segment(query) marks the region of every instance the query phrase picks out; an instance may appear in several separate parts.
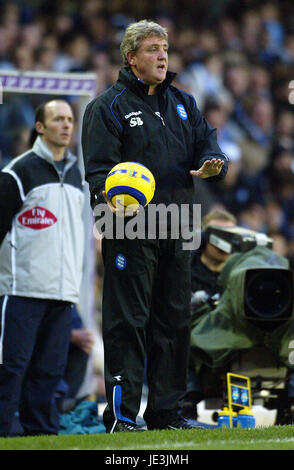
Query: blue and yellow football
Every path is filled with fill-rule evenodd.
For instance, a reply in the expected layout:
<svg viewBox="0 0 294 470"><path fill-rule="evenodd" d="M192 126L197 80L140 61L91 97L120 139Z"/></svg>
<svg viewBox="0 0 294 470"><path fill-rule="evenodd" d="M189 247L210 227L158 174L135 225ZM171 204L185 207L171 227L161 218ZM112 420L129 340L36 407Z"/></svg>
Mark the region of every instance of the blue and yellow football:
<svg viewBox="0 0 294 470"><path fill-rule="evenodd" d="M153 175L147 167L137 162L122 162L113 167L107 176L105 184L105 190L107 196L115 207L122 207L134 210L138 209L141 204L144 207L148 205L154 196L155 186L155 180Z"/></svg>

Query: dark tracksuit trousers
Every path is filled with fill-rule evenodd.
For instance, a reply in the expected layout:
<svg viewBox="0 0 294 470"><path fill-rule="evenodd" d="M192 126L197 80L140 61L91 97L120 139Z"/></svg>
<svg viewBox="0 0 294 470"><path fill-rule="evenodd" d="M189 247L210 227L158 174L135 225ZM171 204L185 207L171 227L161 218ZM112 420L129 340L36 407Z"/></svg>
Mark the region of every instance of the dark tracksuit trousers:
<svg viewBox="0 0 294 470"><path fill-rule="evenodd" d="M14 414L19 410L20 423L26 435L50 434L57 434L59 429L59 417L56 406L55 391L64 373L67 357L70 338L71 316L71 303L60 301L11 296L0 297L1 330L0 337L0 396L0 436L10 436Z"/></svg>
<svg viewBox="0 0 294 470"><path fill-rule="evenodd" d="M103 239L102 250L104 266L103 329L107 404L103 417L108 433L118 419L135 421L140 407L142 387L144 376L144 362L147 354L148 403L144 416L147 425L152 426L169 419L169 414L177 413L179 402L185 393L189 351L190 317L190 272L189 265L190 251L182 251L182 240L130 240L126 238L122 240Z"/></svg>

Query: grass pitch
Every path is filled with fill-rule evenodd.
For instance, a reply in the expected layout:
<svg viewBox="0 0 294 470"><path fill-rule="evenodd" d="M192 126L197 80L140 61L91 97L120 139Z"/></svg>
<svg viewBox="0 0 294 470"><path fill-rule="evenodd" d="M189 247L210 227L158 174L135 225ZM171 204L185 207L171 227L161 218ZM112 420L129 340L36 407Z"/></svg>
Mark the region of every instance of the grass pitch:
<svg viewBox="0 0 294 470"><path fill-rule="evenodd" d="M120 450L129 451L136 450L178 451L185 450L243 450L294 450L294 426L270 426L272 427L249 429L213 429L174 431L148 431L144 433L128 433L85 435L65 435L32 437L0 438L0 450L92 450L115 451Z"/></svg>

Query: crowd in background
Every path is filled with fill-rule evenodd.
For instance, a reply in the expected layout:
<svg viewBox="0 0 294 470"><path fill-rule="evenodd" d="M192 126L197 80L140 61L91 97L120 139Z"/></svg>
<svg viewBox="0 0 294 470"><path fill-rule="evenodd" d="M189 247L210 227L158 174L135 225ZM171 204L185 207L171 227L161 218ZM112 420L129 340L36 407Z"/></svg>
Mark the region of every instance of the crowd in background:
<svg viewBox="0 0 294 470"><path fill-rule="evenodd" d="M227 177L220 183L196 187L196 201L201 203L203 215L216 206L223 206L235 215L242 226L267 233L274 239L274 250L289 258L293 267L294 251L294 19L292 0L282 2L250 0L242 2L235 0L159 0L155 3L129 0L87 0L80 2L73 0L48 1L36 0L28 1L0 1L0 70L46 71L51 72L95 72L97 77L97 93L102 92L116 81L122 63L119 46L124 30L130 22L145 18L154 20L166 27L169 33L169 70L178 73L174 84L194 96L198 106L212 125L217 128L219 144L231 160ZM5 95L0 110L0 168L12 158L29 148L30 131L34 124L34 108L44 96ZM98 261L98 275L102 268Z"/></svg>

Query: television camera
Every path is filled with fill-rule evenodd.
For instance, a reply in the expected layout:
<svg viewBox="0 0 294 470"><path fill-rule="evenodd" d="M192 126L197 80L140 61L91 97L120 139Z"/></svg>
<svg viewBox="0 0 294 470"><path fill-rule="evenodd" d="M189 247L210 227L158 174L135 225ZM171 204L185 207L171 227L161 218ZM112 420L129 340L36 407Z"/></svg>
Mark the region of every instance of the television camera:
<svg viewBox="0 0 294 470"><path fill-rule="evenodd" d="M294 402L294 366L289 359L291 351L290 345L294 338L294 277L287 259L272 251L273 241L265 235L239 227L229 227L209 226L205 234L205 243L209 242L221 250L231 254L218 277L218 293L209 298L202 293L193 293L192 301L191 359L202 388L207 407L218 398L224 399L224 382L227 371L251 377L253 404L262 404L265 408L278 410L276 424L285 424L293 421L292 400ZM196 314L201 303L206 305L205 313Z"/></svg>

